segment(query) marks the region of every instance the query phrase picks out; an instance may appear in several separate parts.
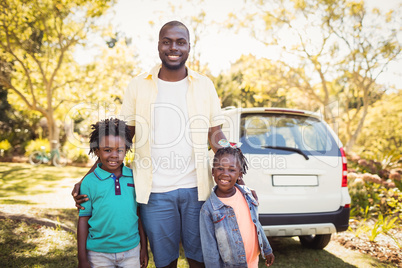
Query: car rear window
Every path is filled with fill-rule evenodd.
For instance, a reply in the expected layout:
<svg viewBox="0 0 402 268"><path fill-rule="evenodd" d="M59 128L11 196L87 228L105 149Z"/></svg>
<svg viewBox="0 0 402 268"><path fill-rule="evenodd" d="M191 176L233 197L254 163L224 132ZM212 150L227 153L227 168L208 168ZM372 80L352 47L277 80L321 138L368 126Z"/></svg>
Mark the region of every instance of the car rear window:
<svg viewBox="0 0 402 268"><path fill-rule="evenodd" d="M290 153L283 150L279 153L277 149L267 148L267 146L294 148L300 150L306 154L315 155L330 155L339 156L339 151L338 146L333 138L326 125L317 118L305 116L288 114L258 113L260 114L243 114L241 117L240 140L243 144L241 148L244 153L264 154L269 150L275 150L275 153L281 154L286 154Z"/></svg>

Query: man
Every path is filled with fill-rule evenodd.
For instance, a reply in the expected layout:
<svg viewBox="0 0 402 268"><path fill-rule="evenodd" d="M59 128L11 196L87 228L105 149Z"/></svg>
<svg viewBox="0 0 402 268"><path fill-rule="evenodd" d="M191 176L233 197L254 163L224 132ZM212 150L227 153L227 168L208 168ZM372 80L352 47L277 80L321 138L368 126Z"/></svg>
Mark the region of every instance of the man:
<svg viewBox="0 0 402 268"><path fill-rule="evenodd" d="M148 236L156 267L177 267L177 260L179 256L179 244L182 243L190 267L204 267L199 232L199 213L202 205L210 194L213 184L208 158L208 141L214 151L219 149L218 141L225 138L220 126L223 122L218 96L211 80L185 67L190 50L189 32L185 25L177 21L170 21L162 27L159 34L158 50L162 64L155 67L149 72L141 74L131 81L124 95L121 113L122 119L126 121L135 140L134 147L136 155L133 168L137 200L140 205L140 213L145 231ZM78 208L82 198L75 189L73 192Z"/></svg>

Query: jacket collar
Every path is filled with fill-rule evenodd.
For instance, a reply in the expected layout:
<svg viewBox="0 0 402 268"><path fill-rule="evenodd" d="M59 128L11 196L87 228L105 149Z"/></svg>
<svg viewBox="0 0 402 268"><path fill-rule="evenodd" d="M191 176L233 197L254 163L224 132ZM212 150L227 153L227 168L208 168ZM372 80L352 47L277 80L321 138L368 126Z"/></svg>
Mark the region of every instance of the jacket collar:
<svg viewBox="0 0 402 268"><path fill-rule="evenodd" d="M104 170L101 168L102 164L103 163L98 163L96 168L94 171L94 173L99 180L105 180L109 178L113 173L108 172ZM126 167L123 163L122 168L122 176L126 176L128 177L132 176L132 172L130 168Z"/></svg>
<svg viewBox="0 0 402 268"><path fill-rule="evenodd" d="M218 210L224 206L226 206L225 205L217 196L215 192L217 186L215 185L210 196L210 200L213 208L214 210ZM235 187L237 187L239 189L243 196L245 196L247 195L250 200L253 204L253 205L258 206L258 203L254 198L249 188L243 185L238 185L236 182Z"/></svg>

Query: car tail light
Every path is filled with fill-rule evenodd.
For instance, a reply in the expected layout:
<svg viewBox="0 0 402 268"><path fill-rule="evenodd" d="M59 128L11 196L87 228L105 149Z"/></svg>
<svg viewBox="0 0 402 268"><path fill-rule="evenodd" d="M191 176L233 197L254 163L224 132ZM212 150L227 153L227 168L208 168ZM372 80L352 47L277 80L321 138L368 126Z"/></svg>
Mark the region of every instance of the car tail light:
<svg viewBox="0 0 402 268"><path fill-rule="evenodd" d="M341 147L340 149L342 161L342 187L347 187L347 159L343 148Z"/></svg>

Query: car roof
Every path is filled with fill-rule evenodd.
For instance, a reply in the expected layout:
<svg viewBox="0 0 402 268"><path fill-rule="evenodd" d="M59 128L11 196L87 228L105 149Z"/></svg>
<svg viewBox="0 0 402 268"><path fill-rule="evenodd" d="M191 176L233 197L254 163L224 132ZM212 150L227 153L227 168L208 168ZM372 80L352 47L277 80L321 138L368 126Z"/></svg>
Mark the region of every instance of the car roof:
<svg viewBox="0 0 402 268"><path fill-rule="evenodd" d="M304 110L297 109L283 108L260 107L246 108L238 108L231 106L221 109L226 113L243 113L241 114L250 113L274 113L289 114L293 114L305 116L314 117L319 119L323 119L323 115L321 113Z"/></svg>

